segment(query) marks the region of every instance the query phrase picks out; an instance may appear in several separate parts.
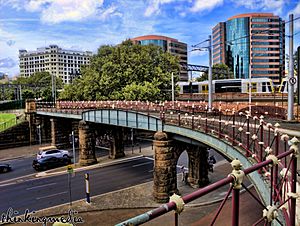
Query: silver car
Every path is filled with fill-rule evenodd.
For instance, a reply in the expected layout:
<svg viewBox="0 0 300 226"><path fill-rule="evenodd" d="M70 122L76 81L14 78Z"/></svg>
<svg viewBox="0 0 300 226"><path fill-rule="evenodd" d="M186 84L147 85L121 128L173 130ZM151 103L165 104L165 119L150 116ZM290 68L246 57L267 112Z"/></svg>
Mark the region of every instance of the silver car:
<svg viewBox="0 0 300 226"><path fill-rule="evenodd" d="M52 149L48 150L40 150L37 155L37 159L38 159L46 157L53 157L60 158L64 157L66 158L70 158L71 156L69 152L70 151L64 150L55 149Z"/></svg>

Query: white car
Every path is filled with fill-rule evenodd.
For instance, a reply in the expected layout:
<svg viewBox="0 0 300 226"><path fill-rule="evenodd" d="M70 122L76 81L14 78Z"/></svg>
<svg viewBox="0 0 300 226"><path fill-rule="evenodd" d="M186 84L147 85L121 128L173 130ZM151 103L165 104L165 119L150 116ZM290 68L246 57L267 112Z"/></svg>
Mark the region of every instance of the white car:
<svg viewBox="0 0 300 226"><path fill-rule="evenodd" d="M64 157L66 158L70 158L71 156L69 152L70 151L64 150L54 149L51 149L47 150L40 150L37 155L37 159L43 158L46 157L55 157L60 158Z"/></svg>

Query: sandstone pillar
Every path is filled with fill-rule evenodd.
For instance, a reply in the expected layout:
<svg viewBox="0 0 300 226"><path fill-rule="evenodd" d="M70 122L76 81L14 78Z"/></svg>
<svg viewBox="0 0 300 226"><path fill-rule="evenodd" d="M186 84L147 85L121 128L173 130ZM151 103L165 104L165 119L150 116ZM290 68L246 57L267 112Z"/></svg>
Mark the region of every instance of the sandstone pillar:
<svg viewBox="0 0 300 226"><path fill-rule="evenodd" d="M79 158L79 162L81 166L85 166L90 165L97 163L97 160L95 156L95 137L93 128L92 128L84 121L80 121L78 126L79 132L79 152L80 150Z"/></svg>
<svg viewBox="0 0 300 226"><path fill-rule="evenodd" d="M71 123L69 120L63 119L52 118L51 120L50 118L51 124L51 145L57 146L59 148L66 148L70 147L70 139L69 137L71 133Z"/></svg>
<svg viewBox="0 0 300 226"><path fill-rule="evenodd" d="M171 141L169 141L166 133L162 132L157 132L154 136L154 142L153 140L155 156L154 169L154 187L153 196L156 201L161 203L169 201L169 197L174 193L178 193L177 186L176 165L176 161L174 155L174 153L171 147Z"/></svg>
<svg viewBox="0 0 300 226"><path fill-rule="evenodd" d="M29 123L29 140L30 144L32 144L36 143L36 130L36 104L35 100L27 100L26 102L25 111L25 115L26 119Z"/></svg>
<svg viewBox="0 0 300 226"><path fill-rule="evenodd" d="M188 182L192 187L197 188L202 187L208 184L209 183L208 172L208 163L207 161L208 157L208 153L206 147L192 146L188 148L189 162Z"/></svg>
<svg viewBox="0 0 300 226"><path fill-rule="evenodd" d="M119 128L116 128L112 130L112 138L111 145L109 153L109 158L114 159L120 158L125 156L124 149L123 134L123 130Z"/></svg>

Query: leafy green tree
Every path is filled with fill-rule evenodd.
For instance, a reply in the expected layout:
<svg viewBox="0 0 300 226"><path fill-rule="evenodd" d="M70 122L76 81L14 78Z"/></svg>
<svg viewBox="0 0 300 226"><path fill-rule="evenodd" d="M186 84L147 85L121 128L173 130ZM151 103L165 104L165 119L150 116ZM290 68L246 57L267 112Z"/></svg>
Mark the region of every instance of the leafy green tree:
<svg viewBox="0 0 300 226"><path fill-rule="evenodd" d="M230 79L234 78L233 73L226 64L220 63L222 64L214 64L212 68L212 78L213 80L226 79ZM208 73L204 72L200 78L199 76L196 80L200 82L200 81L204 81L208 80Z"/></svg>
<svg viewBox="0 0 300 226"><path fill-rule="evenodd" d="M23 99L30 98L40 98L44 100L50 101L52 98L52 78L50 73L48 72L37 72L26 78L24 77L20 77L15 81L12 83L19 84L25 84L30 86L26 88L22 94ZM56 77L55 79L56 83L56 89L58 90L63 88L63 83L61 79L61 78Z"/></svg>
<svg viewBox="0 0 300 226"><path fill-rule="evenodd" d="M60 96L60 99L75 100L159 100L171 99L171 75L172 71L176 76L179 72L179 59L169 53L163 51L160 47L153 45L142 46L142 45L133 44L129 39L119 45L115 46L104 45L99 48L97 53L91 59L89 66L83 66L81 70L82 74L81 78L75 79L72 84L65 86L63 91ZM178 79L175 75L176 78L175 83Z"/></svg>

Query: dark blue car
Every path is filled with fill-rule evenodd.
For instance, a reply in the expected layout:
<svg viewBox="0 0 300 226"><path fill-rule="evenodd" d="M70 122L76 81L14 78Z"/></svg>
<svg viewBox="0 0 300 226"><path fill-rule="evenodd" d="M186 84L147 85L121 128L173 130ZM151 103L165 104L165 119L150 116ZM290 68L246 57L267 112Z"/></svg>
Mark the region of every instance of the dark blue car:
<svg viewBox="0 0 300 226"><path fill-rule="evenodd" d="M32 167L36 170L38 171L50 169L58 167L67 165L71 163L71 159L67 157L59 157L61 158L55 157L46 157L34 160L33 159Z"/></svg>

